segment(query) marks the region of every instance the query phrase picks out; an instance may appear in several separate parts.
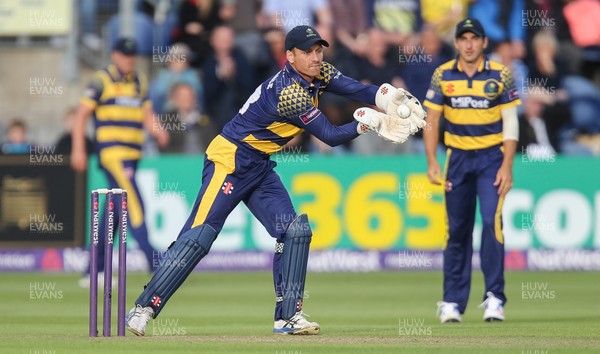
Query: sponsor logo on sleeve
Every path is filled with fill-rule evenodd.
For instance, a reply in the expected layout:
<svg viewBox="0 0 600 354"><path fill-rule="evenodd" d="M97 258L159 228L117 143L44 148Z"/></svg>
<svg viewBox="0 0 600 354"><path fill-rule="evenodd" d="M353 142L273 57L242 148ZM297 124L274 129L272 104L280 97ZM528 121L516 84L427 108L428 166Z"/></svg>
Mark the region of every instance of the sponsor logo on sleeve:
<svg viewBox="0 0 600 354"><path fill-rule="evenodd" d="M299 117L304 124L306 125L310 123L312 121L318 116L320 112L317 107L314 107L310 109L310 110L303 114Z"/></svg>

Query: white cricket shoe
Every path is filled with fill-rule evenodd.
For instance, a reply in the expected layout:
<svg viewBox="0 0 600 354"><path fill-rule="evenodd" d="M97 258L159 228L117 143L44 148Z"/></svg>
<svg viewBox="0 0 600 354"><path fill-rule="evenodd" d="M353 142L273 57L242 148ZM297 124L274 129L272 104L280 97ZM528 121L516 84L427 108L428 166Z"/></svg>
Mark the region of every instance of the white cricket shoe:
<svg viewBox="0 0 600 354"><path fill-rule="evenodd" d="M460 322L462 321L460 313L458 309L458 303L440 301L436 303L438 308L436 316L439 318L441 323Z"/></svg>
<svg viewBox="0 0 600 354"><path fill-rule="evenodd" d="M488 322L497 321L504 321L505 319L503 304L503 301L495 297L492 292L486 292L487 298L479 307L485 309L484 312L483 319Z"/></svg>
<svg viewBox="0 0 600 354"><path fill-rule="evenodd" d="M288 320L283 320L283 319L275 321L273 331L274 334L306 335L317 335L320 331L320 325L315 322L310 322L303 317L308 315L299 310L293 317Z"/></svg>
<svg viewBox="0 0 600 354"><path fill-rule="evenodd" d="M147 324L154 316L154 310L150 307L143 307L140 305L136 305L126 316L126 325L128 330L138 336L144 336Z"/></svg>

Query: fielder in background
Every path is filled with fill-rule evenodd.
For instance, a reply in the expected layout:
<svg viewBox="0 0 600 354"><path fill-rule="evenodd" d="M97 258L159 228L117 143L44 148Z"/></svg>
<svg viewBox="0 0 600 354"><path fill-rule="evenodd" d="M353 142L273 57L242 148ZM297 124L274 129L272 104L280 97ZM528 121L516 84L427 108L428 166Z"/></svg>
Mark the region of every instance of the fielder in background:
<svg viewBox="0 0 600 354"><path fill-rule="evenodd" d="M94 132L94 144L99 164L107 179L110 189L117 188L128 190L129 226L133 236L146 257L152 270L153 266L154 250L148 241L148 233L144 218L144 209L140 193L135 180L137 165L142 155L142 146L145 135L144 128L156 138L161 146L168 144L168 134L155 123L151 102L148 98L148 86L145 76L135 71L136 42L132 39L122 38L116 42L111 55L112 64L97 72L86 88L77 110L73 130L71 165L77 171L85 171L87 167L87 159L85 143L85 130L88 117L93 114ZM104 247L99 247L99 272L104 270ZM104 235L105 222L100 222L100 235ZM90 286L85 276L80 283L81 286Z"/></svg>
<svg viewBox="0 0 600 354"><path fill-rule="evenodd" d="M443 301L438 302L438 315L441 322L461 322L461 316L465 311L470 291L473 235L477 196L482 217L481 266L485 280L485 290L483 298L484 321L504 320L503 306L506 302L504 290L504 240L502 232L502 209L504 198L513 185L512 168L518 137L518 123L516 107L520 102L515 86L508 68L487 58L484 52L488 42L483 28L478 20L468 18L459 23L456 28L455 41L458 57L438 67L434 73L424 104L428 109L428 127L423 131L428 165L427 175L430 181L435 184L444 183L447 220L446 244L444 250L444 266ZM444 141L447 147L445 175L442 179L440 166L436 159L439 121L443 112L445 118L444 131Z"/></svg>
<svg viewBox="0 0 600 354"><path fill-rule="evenodd" d="M302 311L302 305L308 256L312 234L307 215L296 213L289 196L274 168L276 164L269 156L280 150L293 138L305 130L331 146L343 144L370 130L374 130L387 140L400 143L425 126L424 111L419 102L404 90L385 84L380 87L364 84L345 76L330 64L323 61L323 47L328 45L312 27L299 25L288 33L285 41L287 62L284 68L257 88L238 112L211 143L206 152L201 187L189 218L175 241L168 249L163 261L135 303L135 307L128 313L127 328L136 335L144 335L148 321L157 316L202 258L206 256L231 211L242 201L276 241L273 265L275 295L274 334L319 334L320 324L307 321ZM325 91L347 97L353 100L376 105L387 113L381 113L369 108L359 108L354 115L356 121L340 126L332 125L317 107L319 96ZM411 108L411 114L403 119L397 115L398 108L403 102ZM201 301L189 306L197 306Z"/></svg>

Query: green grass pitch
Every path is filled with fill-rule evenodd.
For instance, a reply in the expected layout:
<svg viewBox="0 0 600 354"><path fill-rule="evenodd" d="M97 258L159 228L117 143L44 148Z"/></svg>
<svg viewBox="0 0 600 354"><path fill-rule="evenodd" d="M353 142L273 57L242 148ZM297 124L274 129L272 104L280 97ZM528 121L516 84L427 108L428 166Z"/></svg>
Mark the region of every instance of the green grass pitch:
<svg viewBox="0 0 600 354"><path fill-rule="evenodd" d="M440 325L435 316L435 302L441 298L441 272L391 272L356 274L308 274L304 310L321 325L321 334L317 336L276 336L271 333L274 301L271 277L268 272L242 272L238 273L194 273L166 306L160 317L149 325L146 338L129 335L125 338L88 338L88 291L77 286L78 275L33 273L19 274L0 274L0 353L257 353L281 354L346 353L563 353L600 352L600 278L597 273L585 272L546 273L542 272L507 272L507 321L503 323L486 323L481 320L482 310L477 307L480 303L483 289L481 273L475 273L469 306L462 323ZM130 274L128 278L128 310L148 278L147 274ZM116 292L113 307L113 333L116 333Z"/></svg>

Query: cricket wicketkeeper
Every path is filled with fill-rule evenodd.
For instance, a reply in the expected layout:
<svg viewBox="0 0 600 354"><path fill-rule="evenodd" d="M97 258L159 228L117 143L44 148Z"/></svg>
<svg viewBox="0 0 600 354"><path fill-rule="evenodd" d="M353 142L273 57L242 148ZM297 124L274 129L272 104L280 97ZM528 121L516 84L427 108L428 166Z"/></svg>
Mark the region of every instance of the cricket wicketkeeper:
<svg viewBox="0 0 600 354"><path fill-rule="evenodd" d="M206 152L201 188L191 212L176 241L169 247L165 261L145 287L128 316L127 322L129 330L137 335L144 335L148 321L157 316L201 259L207 254L231 211L242 201L276 241L273 269L276 302L273 332L283 334L317 334L320 330L319 324L307 321L303 315L302 304L309 249L312 234L307 215L296 213L289 196L277 173L273 169L277 164L268 157L278 151L294 137L305 130L331 146L343 144L370 130L395 143L401 143L425 126L425 113L418 101L405 90L385 84L380 87L364 84L345 76L330 64L323 61L323 48L329 44L310 26L297 26L288 33L285 41L287 62L284 68L257 88L236 115L212 142ZM318 108L318 98L325 91L377 106L385 113L366 107L358 109L354 114L356 121L340 126L332 125ZM405 108L398 110L401 104L411 108L408 117L400 118L396 111L407 113Z"/></svg>

